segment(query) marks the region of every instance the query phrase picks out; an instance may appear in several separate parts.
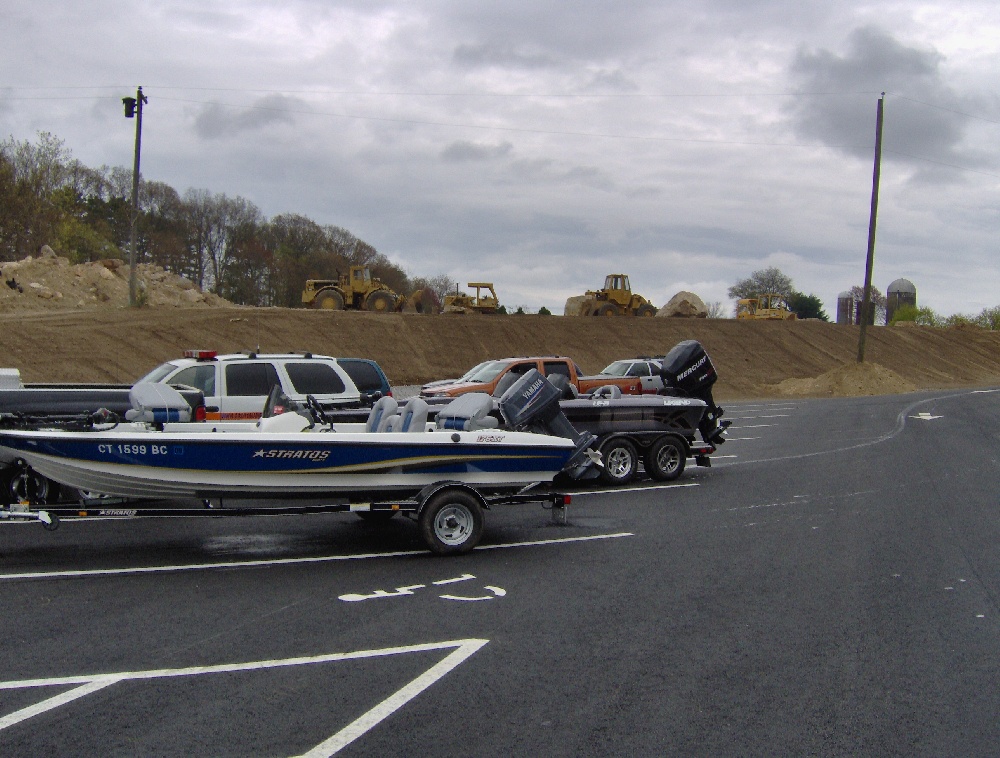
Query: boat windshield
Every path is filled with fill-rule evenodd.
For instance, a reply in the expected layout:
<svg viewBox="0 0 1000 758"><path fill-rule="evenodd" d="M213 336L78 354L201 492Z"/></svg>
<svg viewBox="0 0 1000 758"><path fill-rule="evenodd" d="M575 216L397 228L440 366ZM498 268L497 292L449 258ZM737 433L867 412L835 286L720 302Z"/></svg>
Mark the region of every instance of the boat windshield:
<svg viewBox="0 0 1000 758"><path fill-rule="evenodd" d="M477 383L487 383L493 380L508 366L510 362L501 360L502 361L491 361L482 366L478 371L467 379L467 381Z"/></svg>

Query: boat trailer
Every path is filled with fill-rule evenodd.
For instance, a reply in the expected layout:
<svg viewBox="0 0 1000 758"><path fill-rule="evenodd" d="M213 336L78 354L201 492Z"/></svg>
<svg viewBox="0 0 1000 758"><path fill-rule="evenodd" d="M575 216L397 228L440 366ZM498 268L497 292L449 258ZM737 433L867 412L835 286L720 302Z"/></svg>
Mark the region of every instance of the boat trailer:
<svg viewBox="0 0 1000 758"><path fill-rule="evenodd" d="M468 553L479 543L484 526L484 511L499 505L538 503L551 512L551 524L566 524L571 495L547 491L529 492L536 485L530 485L514 493L485 493L473 486L462 482L442 481L426 487L413 497L363 502L352 501L310 504L226 506L222 498L203 499L201 508L160 507L123 498L96 498L55 505L35 504L25 501L0 507L0 521L37 520L46 530L55 531L62 520L77 520L91 518L130 518L153 517L168 518L265 516L270 515L301 515L343 512L353 512L366 521L381 524L400 513L417 522L423 540L429 550L438 555L458 555Z"/></svg>

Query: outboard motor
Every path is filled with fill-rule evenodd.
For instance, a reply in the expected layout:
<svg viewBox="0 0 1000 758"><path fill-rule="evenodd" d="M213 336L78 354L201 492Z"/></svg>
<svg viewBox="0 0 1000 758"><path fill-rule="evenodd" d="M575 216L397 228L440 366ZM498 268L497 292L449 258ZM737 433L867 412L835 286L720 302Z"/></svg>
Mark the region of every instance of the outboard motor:
<svg viewBox="0 0 1000 758"><path fill-rule="evenodd" d="M592 466L593 458L586 453L597 438L589 432L578 432L567 419L559 404L562 392L535 369L531 369L518 379L499 399L498 405L508 428L517 431L524 431L561 437L572 440L577 447L564 470L574 478L581 478L589 470L596 472Z"/></svg>
<svg viewBox="0 0 1000 758"><path fill-rule="evenodd" d="M711 389L718 377L713 363L701 344L695 340L687 340L679 343L669 352L661 362L661 376L664 386L663 394L696 398L704 401L708 407L699 425L699 431L706 442L716 445L722 444L725 440L725 429L729 426L729 422L719 422L724 410L715 405Z"/></svg>

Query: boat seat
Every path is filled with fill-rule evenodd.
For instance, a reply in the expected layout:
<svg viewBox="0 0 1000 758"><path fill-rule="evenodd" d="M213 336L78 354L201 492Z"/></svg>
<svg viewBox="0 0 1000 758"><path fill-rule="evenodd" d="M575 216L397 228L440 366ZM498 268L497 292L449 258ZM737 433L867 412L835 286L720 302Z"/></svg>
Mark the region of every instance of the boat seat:
<svg viewBox="0 0 1000 758"><path fill-rule="evenodd" d="M175 422L187 422L191 420L191 407L181 394L171 386L157 383L143 382L132 386L129 393L131 408L125 412L125 420L154 423Z"/></svg>
<svg viewBox="0 0 1000 758"><path fill-rule="evenodd" d="M396 400L390 396L386 396L379 399L373 406L369 414L366 424L366 432L373 432L384 431L384 425L389 422L389 417L397 413L398 405Z"/></svg>
<svg viewBox="0 0 1000 758"><path fill-rule="evenodd" d="M486 393L473 392L461 395L438 412L436 420L436 429L450 429L462 431L470 431L496 428L499 424L498 419L490 415L495 406L494 398Z"/></svg>
<svg viewBox="0 0 1000 758"><path fill-rule="evenodd" d="M401 432L425 432L428 413L428 403L419 397L412 397L400 409L398 414L390 417L390 422L386 431Z"/></svg>
<svg viewBox="0 0 1000 758"><path fill-rule="evenodd" d="M613 399L621 398L622 394L621 389L615 385L604 385L595 389L591 394L592 398L596 399L600 398Z"/></svg>

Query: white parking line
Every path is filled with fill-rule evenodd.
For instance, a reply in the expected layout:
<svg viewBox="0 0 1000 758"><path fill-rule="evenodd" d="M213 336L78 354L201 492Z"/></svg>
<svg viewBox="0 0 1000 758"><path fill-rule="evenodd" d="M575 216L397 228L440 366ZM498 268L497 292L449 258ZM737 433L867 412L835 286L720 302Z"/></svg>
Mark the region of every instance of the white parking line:
<svg viewBox="0 0 1000 758"><path fill-rule="evenodd" d="M22 680L0 682L0 690L15 690L44 687L78 685L73 689L24 708L0 718L1 730L120 682L194 676L217 673L257 671L286 667L390 656L415 652L419 653L454 648L446 657L330 737L301 756L309 758L328 758L357 739L461 664L489 642L484 639L464 639L444 642L285 659L181 668Z"/></svg>
<svg viewBox="0 0 1000 758"><path fill-rule="evenodd" d="M777 424L767 424L745 425L741 424L732 428L742 429L761 428L765 428L777 426Z"/></svg>
<svg viewBox="0 0 1000 758"><path fill-rule="evenodd" d="M77 570L0 574L0 581L32 579L69 578L114 575L122 575L177 572L227 568L243 568L294 564L319 563L427 555L427 550L413 550L392 552L298 558L289 558L192 564L105 569ZM529 547L620 538L634 535L631 532L584 536L478 546L476 550L504 549L522 547Z"/></svg>

